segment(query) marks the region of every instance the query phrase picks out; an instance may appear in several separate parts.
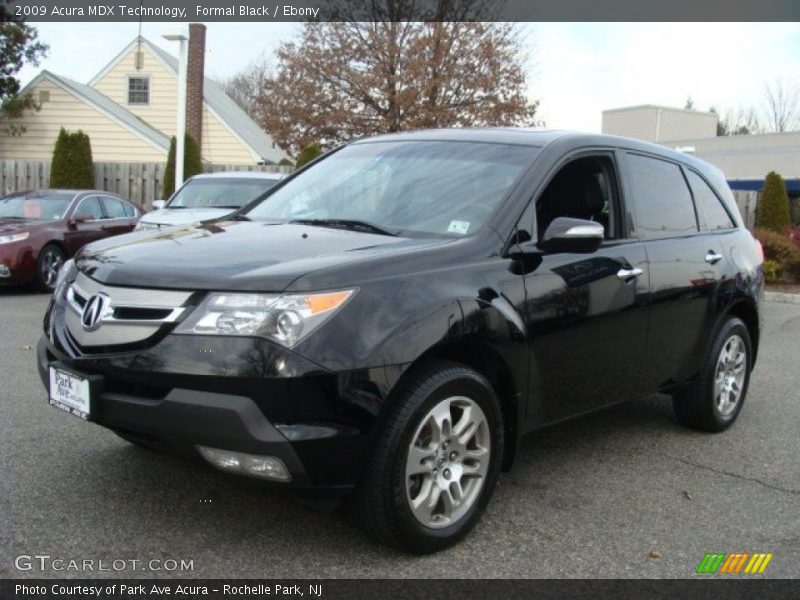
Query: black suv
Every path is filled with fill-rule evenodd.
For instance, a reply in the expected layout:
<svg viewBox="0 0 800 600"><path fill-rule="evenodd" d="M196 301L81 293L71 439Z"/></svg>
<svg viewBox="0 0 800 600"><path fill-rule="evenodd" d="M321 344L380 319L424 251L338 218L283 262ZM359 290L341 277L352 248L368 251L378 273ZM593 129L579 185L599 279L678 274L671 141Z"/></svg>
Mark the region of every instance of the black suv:
<svg viewBox="0 0 800 600"><path fill-rule="evenodd" d="M630 139L549 131L488 129L427 131L374 137L338 148L281 182L266 199L227 220L157 233L142 231L92 244L64 267L45 320L37 361L52 405L111 429L137 445L188 448L220 470L289 486L352 494L349 504L367 531L388 544L414 552L429 552L451 545L473 527L490 498L501 470L511 468L521 435L542 426L657 391L672 395L678 422L706 431L721 431L733 424L742 409L761 334L762 251L742 222L721 171L689 156Z"/></svg>

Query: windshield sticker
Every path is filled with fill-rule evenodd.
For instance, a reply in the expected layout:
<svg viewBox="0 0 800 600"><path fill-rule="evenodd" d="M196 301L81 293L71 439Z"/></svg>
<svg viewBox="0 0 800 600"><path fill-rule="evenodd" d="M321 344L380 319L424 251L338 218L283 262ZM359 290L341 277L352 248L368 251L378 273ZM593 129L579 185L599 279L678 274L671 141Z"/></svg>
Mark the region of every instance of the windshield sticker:
<svg viewBox="0 0 800 600"><path fill-rule="evenodd" d="M463 235L467 234L471 224L469 221L452 220L448 228L448 233L454 233Z"/></svg>

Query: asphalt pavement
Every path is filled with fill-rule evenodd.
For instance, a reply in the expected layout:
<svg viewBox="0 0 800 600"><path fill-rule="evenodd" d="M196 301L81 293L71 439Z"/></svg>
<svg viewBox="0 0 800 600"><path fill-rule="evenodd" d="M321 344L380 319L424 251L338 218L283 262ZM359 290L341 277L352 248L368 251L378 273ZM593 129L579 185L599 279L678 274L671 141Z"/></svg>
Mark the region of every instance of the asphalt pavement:
<svg viewBox="0 0 800 600"><path fill-rule="evenodd" d="M764 574L756 577L799 577L800 561L800 305L765 303L766 329L745 408L734 428L722 434L703 434L676 425L668 398L656 396L537 432L525 439L513 471L504 475L483 519L463 543L437 555L422 557L404 555L378 545L350 526L343 514L313 511L288 494L239 484L194 461L136 448L100 427L83 422L49 406L36 370L34 351L48 297L21 291L0 290L0 577L148 577L152 576L285 578L308 577L362 578L691 577L706 552L768 552L774 555ZM94 571L70 568L89 560ZM191 562L191 570L180 571L180 561Z"/></svg>

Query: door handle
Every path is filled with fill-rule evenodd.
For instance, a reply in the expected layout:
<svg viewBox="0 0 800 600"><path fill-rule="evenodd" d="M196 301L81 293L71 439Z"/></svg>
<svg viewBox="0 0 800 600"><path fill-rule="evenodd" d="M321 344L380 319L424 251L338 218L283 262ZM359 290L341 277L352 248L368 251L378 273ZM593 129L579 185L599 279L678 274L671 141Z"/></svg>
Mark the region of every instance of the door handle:
<svg viewBox="0 0 800 600"><path fill-rule="evenodd" d="M709 250L705 257L705 262L713 265L720 261L723 257L722 255L717 253L712 250Z"/></svg>
<svg viewBox="0 0 800 600"><path fill-rule="evenodd" d="M632 268L628 269L622 268L617 273L617 277L624 281L628 281L633 278L637 277L643 273L642 269L638 268Z"/></svg>

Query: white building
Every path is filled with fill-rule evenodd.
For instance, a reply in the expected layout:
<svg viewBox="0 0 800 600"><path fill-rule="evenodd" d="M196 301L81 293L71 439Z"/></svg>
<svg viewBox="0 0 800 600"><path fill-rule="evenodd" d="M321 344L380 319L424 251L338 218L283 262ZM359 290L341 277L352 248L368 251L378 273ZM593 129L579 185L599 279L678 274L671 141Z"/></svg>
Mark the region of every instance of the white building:
<svg viewBox="0 0 800 600"><path fill-rule="evenodd" d="M661 144L693 155L715 165L722 170L735 193L742 213L750 225L754 213L758 193L762 189L765 176L769 171L776 171L785 179L792 202L792 210L795 220L800 219L800 132L721 136L717 136L718 116L713 113L651 105L644 105L602 111L602 133L626 136Z"/></svg>

